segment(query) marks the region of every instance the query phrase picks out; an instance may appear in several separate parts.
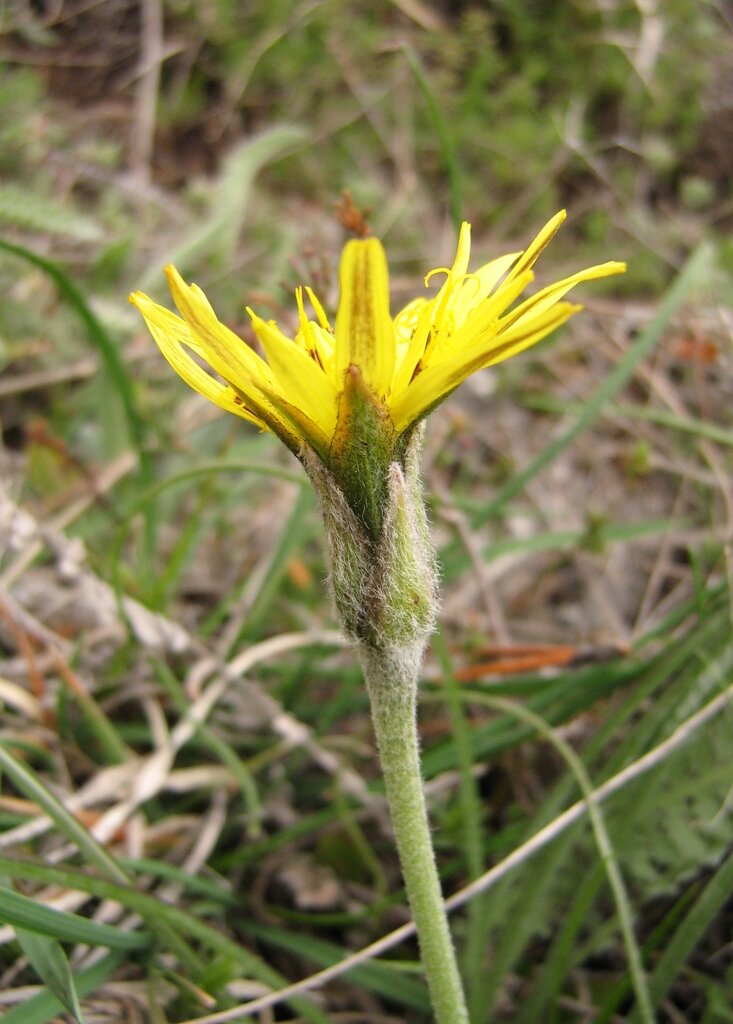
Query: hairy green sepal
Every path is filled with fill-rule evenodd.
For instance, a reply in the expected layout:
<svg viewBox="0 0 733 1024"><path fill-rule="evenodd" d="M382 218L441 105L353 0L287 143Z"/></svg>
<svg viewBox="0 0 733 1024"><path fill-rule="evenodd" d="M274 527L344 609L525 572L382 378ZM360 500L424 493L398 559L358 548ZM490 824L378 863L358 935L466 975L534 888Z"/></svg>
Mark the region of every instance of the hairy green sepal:
<svg viewBox="0 0 733 1024"><path fill-rule="evenodd" d="M339 617L347 636L368 648L386 653L410 652L410 657L421 657L426 641L433 627L437 603L435 559L429 537L425 508L420 489L418 470L422 431L417 429L409 440L402 461L392 460L378 467L373 448L358 458L348 478L355 488L344 486L344 476L337 478L314 453L306 450L301 458L314 484L326 528L330 568L330 583ZM360 469L375 489L371 495L378 532L375 537L364 521L362 495L365 487L356 485Z"/></svg>
<svg viewBox="0 0 733 1024"><path fill-rule="evenodd" d="M358 367L350 366L344 376L344 387L340 396L337 423L329 454L328 465L348 504L363 524L371 538L377 540L381 534L387 499L389 466L397 457L398 437L386 407L365 384Z"/></svg>

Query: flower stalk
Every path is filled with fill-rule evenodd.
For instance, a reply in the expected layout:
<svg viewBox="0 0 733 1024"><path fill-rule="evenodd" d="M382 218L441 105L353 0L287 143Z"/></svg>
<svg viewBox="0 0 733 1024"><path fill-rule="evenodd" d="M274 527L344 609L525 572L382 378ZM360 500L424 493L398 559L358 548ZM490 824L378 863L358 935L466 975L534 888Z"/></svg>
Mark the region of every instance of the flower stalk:
<svg viewBox="0 0 733 1024"><path fill-rule="evenodd" d="M447 918L431 840L421 774L416 711L419 676L425 644L433 628L437 606L437 573L420 486L419 467L423 427L414 429L401 462L394 461L386 467L386 480L377 536L373 538L334 479L315 456L305 455L303 460L318 496L328 542L330 579L335 603L344 629L354 643L363 668L389 808L408 900L416 925L422 960L437 1024L468 1024L466 1005ZM369 463L371 447L363 448L359 463ZM364 469L365 479L372 479L369 467Z"/></svg>
<svg viewBox="0 0 733 1024"><path fill-rule="evenodd" d="M372 650L361 648L360 654L371 705L372 717L400 863L408 899L417 931L421 956L436 1021L440 1024L468 1024L469 1019L446 913L430 835L421 774L416 715L419 663L409 666L404 658L392 659Z"/></svg>
<svg viewBox="0 0 733 1024"><path fill-rule="evenodd" d="M415 921L423 964L437 1024L468 1024L468 1016L430 836L420 764L416 711L419 675L425 644L434 624L437 607L437 574L420 487L419 466L423 428L414 429L402 462L387 465L385 491L377 537L372 538L330 473L311 455L303 459L318 495L328 541L331 587L343 627L354 643L364 672L389 807L408 900ZM368 461L368 452L374 449L365 448L360 461Z"/></svg>

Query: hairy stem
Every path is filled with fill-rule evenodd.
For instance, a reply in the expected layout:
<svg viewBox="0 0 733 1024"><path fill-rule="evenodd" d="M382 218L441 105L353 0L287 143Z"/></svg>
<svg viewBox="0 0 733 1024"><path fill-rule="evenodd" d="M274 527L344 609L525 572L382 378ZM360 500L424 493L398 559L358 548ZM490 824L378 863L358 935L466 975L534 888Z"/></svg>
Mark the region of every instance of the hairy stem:
<svg viewBox="0 0 733 1024"><path fill-rule="evenodd" d="M392 821L407 894L417 931L421 955L437 1024L470 1024L447 919L429 831L420 766L416 716L417 675L421 658L419 652L402 652L400 657L389 656L370 648L361 648L361 653Z"/></svg>

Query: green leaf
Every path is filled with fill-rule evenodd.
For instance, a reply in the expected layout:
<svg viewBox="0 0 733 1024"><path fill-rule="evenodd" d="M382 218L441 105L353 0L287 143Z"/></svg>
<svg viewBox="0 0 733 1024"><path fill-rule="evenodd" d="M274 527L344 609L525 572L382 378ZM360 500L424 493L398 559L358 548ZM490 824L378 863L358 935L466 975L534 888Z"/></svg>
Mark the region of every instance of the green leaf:
<svg viewBox="0 0 733 1024"><path fill-rule="evenodd" d="M149 945L148 937L138 933L126 932L114 927L89 920L81 916L45 906L32 899L0 885L0 921L13 927L68 942L79 942L91 945L130 950L143 948Z"/></svg>
<svg viewBox="0 0 733 1024"><path fill-rule="evenodd" d="M29 766L25 765L15 757L0 742L0 767L27 798L37 803L53 822L58 831L69 841L75 844L89 863L97 867L105 876L123 884L128 883L128 878L109 853L48 789Z"/></svg>
<svg viewBox="0 0 733 1024"><path fill-rule="evenodd" d="M172 936L176 936L179 943L184 942L184 936L189 935L197 938L215 954L230 958L249 977L254 977L275 990L287 984L286 980L258 956L233 941L193 913L189 914L175 906L162 903L153 896L88 875L77 870L0 856L0 871L10 876L43 881L47 884L57 884L89 893L104 899L111 899L142 915L153 930L158 923L156 931L160 949L168 949L181 959L179 950L173 944ZM299 1013L301 1018L314 1024L329 1024L327 1016L307 997L293 996L287 1000ZM25 1018L19 1018L12 1024L26 1024Z"/></svg>
<svg viewBox="0 0 733 1024"><path fill-rule="evenodd" d="M0 239L0 250L15 255L39 268L55 283L63 297L79 316L93 344L99 351L104 366L124 411L130 436L141 457L144 466L148 465L143 447L145 424L138 411L131 381L117 346L88 304L83 294L60 266L24 247Z"/></svg>
<svg viewBox="0 0 733 1024"><path fill-rule="evenodd" d="M406 43L400 47L413 73L427 105L429 114L439 145L449 187L451 221L457 233L463 220L462 207L462 191L460 165L456 155L456 148L452 130L442 110L428 76L418 55L411 45Z"/></svg>
<svg viewBox="0 0 733 1024"><path fill-rule="evenodd" d="M4 1012L1 1024L45 1024L58 1016L64 1010L64 1005L50 991L46 990ZM118 950L108 954L89 969L71 974L77 994L82 997L94 992L108 978L121 962L123 955Z"/></svg>
<svg viewBox="0 0 733 1024"><path fill-rule="evenodd" d="M15 932L17 939L36 972L50 990L74 1017L78 1024L85 1024L72 972L67 958L59 942L48 937L16 927Z"/></svg>

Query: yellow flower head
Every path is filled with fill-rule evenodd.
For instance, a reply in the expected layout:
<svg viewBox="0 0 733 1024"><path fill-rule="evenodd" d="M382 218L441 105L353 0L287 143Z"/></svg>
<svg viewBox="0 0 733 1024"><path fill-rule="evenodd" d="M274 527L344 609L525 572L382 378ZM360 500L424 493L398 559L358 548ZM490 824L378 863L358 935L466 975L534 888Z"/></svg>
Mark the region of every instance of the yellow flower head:
<svg viewBox="0 0 733 1024"><path fill-rule="evenodd" d="M293 339L248 309L253 328L265 354L264 360L218 319L203 292L195 285L187 285L172 265L165 270L180 318L138 291L131 296L167 361L190 386L226 410L276 433L298 455L307 445L333 472L353 455L354 446L377 443L386 459L400 458L412 427L475 371L502 361L537 343L583 307L561 300L578 283L623 272L625 264L612 261L578 272L516 303L533 277L532 266L566 217L562 210L545 226L525 251L502 256L469 273L470 225L463 223L453 266L432 271L424 281L443 273L445 278L435 297L413 299L393 319L390 313L388 268L382 244L375 238L350 240L344 248L340 265L340 298L334 327L310 287L295 291L300 325ZM316 317L308 318L306 297Z"/></svg>

